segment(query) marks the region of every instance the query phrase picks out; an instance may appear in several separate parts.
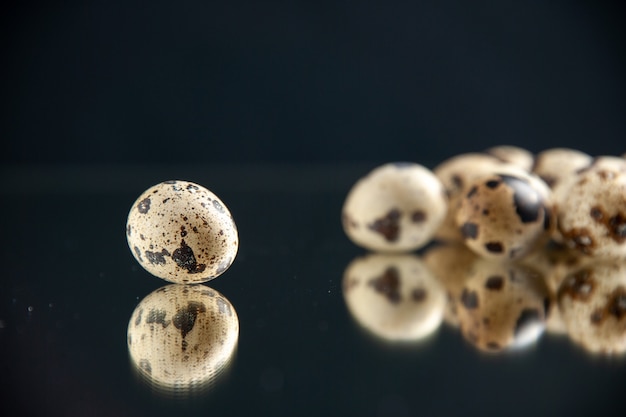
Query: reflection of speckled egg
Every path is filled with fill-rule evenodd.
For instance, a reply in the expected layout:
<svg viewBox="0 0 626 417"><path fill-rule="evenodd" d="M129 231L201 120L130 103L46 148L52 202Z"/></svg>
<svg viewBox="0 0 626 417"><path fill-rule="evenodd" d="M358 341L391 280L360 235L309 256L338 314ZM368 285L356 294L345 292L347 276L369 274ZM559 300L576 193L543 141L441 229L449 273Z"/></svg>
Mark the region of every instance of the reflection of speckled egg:
<svg viewBox="0 0 626 417"><path fill-rule="evenodd" d="M224 203L213 193L200 185L185 181L167 181L149 188L136 201L129 212L126 231L128 244L135 258L151 274L171 282L180 283L201 283L212 279L223 273L231 264L235 258L238 248L238 234L233 218Z"/></svg>
<svg viewBox="0 0 626 417"><path fill-rule="evenodd" d="M458 320L457 313L458 309L457 302L460 298L467 276L467 272L469 268L477 259L477 255L463 244L458 242L456 243L436 245L427 249L423 256L423 260L433 273L436 278L442 283L446 291L448 300L444 315L444 319L446 323L454 327L458 327Z"/></svg>
<svg viewBox="0 0 626 417"><path fill-rule="evenodd" d="M519 147L508 145L501 145L492 147L486 150L485 153L493 156L504 162L517 166L526 171L530 171L534 162L534 155L527 150Z"/></svg>
<svg viewBox="0 0 626 417"><path fill-rule="evenodd" d="M407 254L397 255L372 254L353 260L345 270L342 284L344 297L349 311L358 323L380 338L391 341L414 341L422 339L433 333L441 324L446 303L445 291L423 262L416 256Z"/></svg>
<svg viewBox="0 0 626 417"><path fill-rule="evenodd" d="M578 172L568 189L566 197L561 201L558 210L558 220L559 230L566 244L586 254L604 258L626 258L626 159L615 157L598 157L592 164Z"/></svg>
<svg viewBox="0 0 626 417"><path fill-rule="evenodd" d="M235 310L229 301L218 292L206 286L173 284L161 287L147 296L137 305L128 324L127 343L131 359L140 374L156 386L167 390L179 389L184 390L200 388L211 384L226 368L234 353L239 333L239 321Z"/></svg>
<svg viewBox="0 0 626 417"><path fill-rule="evenodd" d="M521 265L478 259L470 269L459 302L458 314L461 331L465 339L481 350L489 352L496 352L511 348L522 348L536 341L545 329L545 320L550 307L550 296L541 276L537 271Z"/></svg>
<svg viewBox="0 0 626 417"><path fill-rule="evenodd" d="M413 163L390 163L377 168L361 179L349 191L342 210L342 224L347 235L355 244L371 250L394 252L415 250L429 242L444 217L448 206L441 183L427 168Z"/></svg>
<svg viewBox="0 0 626 417"><path fill-rule="evenodd" d="M537 178L533 181L530 175L512 175L500 173L478 179L472 183L462 199L456 214L456 221L467 245L478 254L484 257L494 259L518 259L547 238L553 227L554 216L549 199L549 191L545 183L542 189L538 184L542 181Z"/></svg>
<svg viewBox="0 0 626 417"><path fill-rule="evenodd" d="M626 265L623 261L618 263L604 262L586 266L568 275L563 281L559 289L558 296L559 307L570 338L590 352L610 354L626 353Z"/></svg>
<svg viewBox="0 0 626 417"><path fill-rule="evenodd" d="M519 261L521 263L538 270L543 276L546 284L549 290L551 299L556 301L558 289L564 279L568 274L584 265L591 263L593 258L582 255L578 252L568 248L564 245L552 241L544 247L539 248ZM553 334L565 334L567 332L558 308L551 308L546 323L546 331Z"/></svg>

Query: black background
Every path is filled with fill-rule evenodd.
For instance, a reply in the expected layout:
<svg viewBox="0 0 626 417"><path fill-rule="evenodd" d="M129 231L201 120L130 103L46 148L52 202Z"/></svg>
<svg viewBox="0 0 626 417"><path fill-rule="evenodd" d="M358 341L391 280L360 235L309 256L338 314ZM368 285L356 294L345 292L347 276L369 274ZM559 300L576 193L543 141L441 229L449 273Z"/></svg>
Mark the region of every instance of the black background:
<svg viewBox="0 0 626 417"><path fill-rule="evenodd" d="M579 1L473 1L237 1L110 1L24 2L4 5L1 13L0 128L2 267L0 282L0 415L116 416L201 414L232 415L362 415L391 416L520 415L572 416L605 415L623 405L624 359L593 358L563 336L545 335L537 346L521 355L484 356L463 341L457 330L443 325L428 342L418 347L386 345L367 334L349 317L341 292L341 274L351 260L364 253L344 237L339 218L344 197L352 183L376 164L406 159L431 166L456 154L502 144L518 145L534 152L557 146L577 148L594 155L626 152L626 61L624 7L617 2ZM207 397L181 402L159 397L133 378L126 347L126 325L139 300L166 283L145 273L130 255L124 236L125 217L136 196L154 183L173 178L190 179L210 188L229 206L240 230L241 246L235 263L222 277L207 284L223 293L236 308L242 326L237 353L230 373Z"/></svg>
<svg viewBox="0 0 626 417"><path fill-rule="evenodd" d="M418 160L440 160L453 154L505 143L536 151L555 146L575 147L591 153L610 154L624 151L626 124L624 9L619 2L595 1L328 1L108 1L20 2L2 12L2 113L3 163L129 163L300 162Z"/></svg>

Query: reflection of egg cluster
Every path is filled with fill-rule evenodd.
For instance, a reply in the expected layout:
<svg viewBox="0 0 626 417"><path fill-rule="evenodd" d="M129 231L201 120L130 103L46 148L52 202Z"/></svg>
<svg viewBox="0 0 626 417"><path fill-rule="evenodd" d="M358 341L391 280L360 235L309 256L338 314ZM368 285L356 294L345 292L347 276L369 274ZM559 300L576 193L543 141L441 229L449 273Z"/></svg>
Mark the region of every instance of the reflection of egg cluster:
<svg viewBox="0 0 626 417"><path fill-rule="evenodd" d="M155 386L164 390L179 391L187 391L202 388L211 384L229 364L237 343L239 331L239 322L234 308L228 300L217 291L205 286L196 286L175 284L159 288L144 298L135 308L128 325L127 342L131 360L140 374Z"/></svg>
<svg viewBox="0 0 626 417"><path fill-rule="evenodd" d="M626 352L626 202L626 159L618 157L602 156L594 158L580 151L562 148L548 149L536 155L518 147L498 146L482 152L457 155L433 168L434 179L425 168L408 182L402 169L413 164L388 164L375 170L356 184L347 196L342 213L343 226L348 237L356 244L370 250L400 253L425 248L424 264L438 279L447 294L444 316L446 322L459 328L465 339L482 351L494 352L527 345L538 339L544 331L567 335L590 351L611 354ZM415 233L406 213L424 212L426 207L438 212L435 217L429 211L430 227L421 229L419 243L412 246L399 244ZM445 202L440 204L435 194L421 194L415 190L422 188L437 189L437 182L444 192ZM372 266L362 266L359 275L370 279L381 272ZM378 310L373 307L360 314L375 323ZM350 304L351 286L346 284L346 301L354 315L354 309ZM383 206L388 213L403 213L392 218L381 216ZM355 193L362 204L354 205ZM394 239L386 239L391 231Z"/></svg>

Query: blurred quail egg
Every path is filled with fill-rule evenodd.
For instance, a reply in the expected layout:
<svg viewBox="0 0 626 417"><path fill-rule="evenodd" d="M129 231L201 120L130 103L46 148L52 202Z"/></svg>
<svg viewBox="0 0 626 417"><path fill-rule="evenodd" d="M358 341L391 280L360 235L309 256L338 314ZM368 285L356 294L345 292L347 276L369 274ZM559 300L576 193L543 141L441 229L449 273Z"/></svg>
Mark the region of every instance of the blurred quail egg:
<svg viewBox="0 0 626 417"><path fill-rule="evenodd" d="M569 335L572 340L590 352L608 354L617 354L626 352L626 262L600 262L582 268L566 277L559 288L558 297L559 307Z"/></svg>
<svg viewBox="0 0 626 417"><path fill-rule="evenodd" d="M458 327L458 318L457 316L458 304L467 276L467 272L469 268L477 259L477 255L465 245L461 243L451 243L449 244L440 244L428 248L423 256L423 260L446 290L447 296L447 302L444 314L444 321L448 324L454 327Z"/></svg>
<svg viewBox="0 0 626 417"><path fill-rule="evenodd" d="M566 197L561 201L558 210L558 226L565 243L585 254L603 258L626 259L626 162L623 158L603 156L595 159L592 164L578 172L572 183L568 188Z"/></svg>
<svg viewBox="0 0 626 417"><path fill-rule="evenodd" d="M230 212L221 200L213 193L200 185L185 181L167 181L149 188L136 201L129 212L126 229L127 241L133 255L143 268L155 276L174 283L199 283L208 281L220 275L229 268L235 258L238 248L238 232Z"/></svg>
<svg viewBox="0 0 626 417"><path fill-rule="evenodd" d="M526 171L530 171L534 162L534 155L527 150L516 146L506 145L500 145L488 149L484 152L493 156L504 162L517 166Z"/></svg>
<svg viewBox="0 0 626 417"><path fill-rule="evenodd" d="M173 390L187 391L209 387L228 366L236 348L239 331L239 321L234 308L224 296L215 290L202 285L187 285L175 284L162 287L149 294L137 305L128 324L127 343L131 360L139 374L154 386L164 391Z"/></svg>
<svg viewBox="0 0 626 417"><path fill-rule="evenodd" d="M470 269L460 299L458 314L461 331L465 339L482 351L496 352L512 348L522 348L536 341L544 331L547 311L551 308L549 294L540 274L536 271L522 265L478 259Z"/></svg>
<svg viewBox="0 0 626 417"><path fill-rule="evenodd" d="M358 323L373 334L387 341L415 341L423 339L433 333L441 324L446 301L445 292L443 288L419 257L409 254L370 254L352 261L345 270L342 283L344 298L351 314Z"/></svg>
<svg viewBox="0 0 626 417"><path fill-rule="evenodd" d="M533 173L538 176L552 189L555 202L558 205L557 195L561 186L572 176L579 170L590 165L593 159L590 155L577 150L566 148L552 148L542 151L537 155L533 169Z"/></svg>
<svg viewBox="0 0 626 417"><path fill-rule="evenodd" d="M428 243L443 220L447 209L447 203L441 183L427 168L415 163L390 163L376 168L356 183L349 192L345 201L342 212L342 223L346 234L354 243L370 250L392 252L411 251L419 248Z"/></svg>
<svg viewBox="0 0 626 417"><path fill-rule="evenodd" d="M528 174L519 173L515 175L499 173L477 179L471 183L468 190L463 197L456 213L456 221L467 245L479 255L491 259L518 259L535 248L539 244L546 242L554 224L554 215L549 198L549 189L541 180Z"/></svg>

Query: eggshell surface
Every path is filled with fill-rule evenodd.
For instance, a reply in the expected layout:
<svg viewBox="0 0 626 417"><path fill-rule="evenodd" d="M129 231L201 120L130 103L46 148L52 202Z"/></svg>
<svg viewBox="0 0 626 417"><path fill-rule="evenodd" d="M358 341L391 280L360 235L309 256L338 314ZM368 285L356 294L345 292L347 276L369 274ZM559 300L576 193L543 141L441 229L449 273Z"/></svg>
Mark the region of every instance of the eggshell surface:
<svg viewBox="0 0 626 417"><path fill-rule="evenodd" d="M208 281L220 275L230 267L237 253L239 241L236 225L227 207L214 193L199 185L191 182L178 180L160 183L146 190L134 203L129 213L126 228L127 241L133 255L142 267L153 275L173 283L199 283Z"/></svg>

